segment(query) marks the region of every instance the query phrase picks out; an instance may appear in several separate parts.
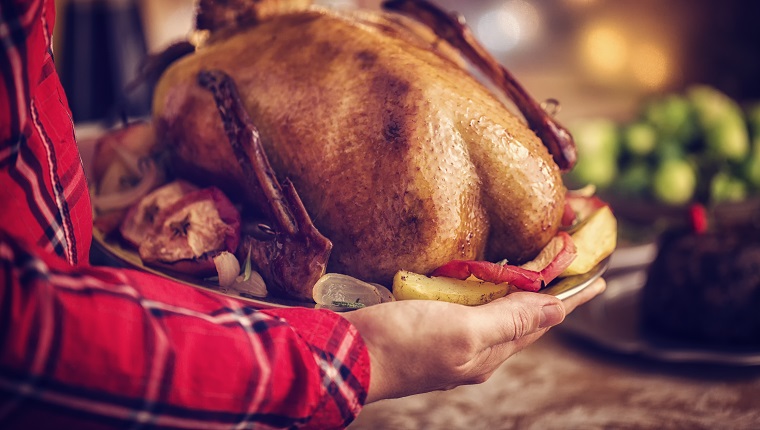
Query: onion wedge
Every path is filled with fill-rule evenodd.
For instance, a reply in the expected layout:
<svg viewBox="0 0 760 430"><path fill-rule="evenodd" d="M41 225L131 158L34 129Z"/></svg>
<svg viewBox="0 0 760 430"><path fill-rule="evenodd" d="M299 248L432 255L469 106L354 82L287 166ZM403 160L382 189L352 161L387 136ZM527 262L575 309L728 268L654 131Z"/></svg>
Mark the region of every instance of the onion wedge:
<svg viewBox="0 0 760 430"><path fill-rule="evenodd" d="M152 159L147 158L140 161L140 172L142 175L139 183L135 186L126 190L105 194L100 194L93 196L92 203L95 208L100 211L109 211L128 207L136 203L158 185L160 179L158 169L155 163Z"/></svg>

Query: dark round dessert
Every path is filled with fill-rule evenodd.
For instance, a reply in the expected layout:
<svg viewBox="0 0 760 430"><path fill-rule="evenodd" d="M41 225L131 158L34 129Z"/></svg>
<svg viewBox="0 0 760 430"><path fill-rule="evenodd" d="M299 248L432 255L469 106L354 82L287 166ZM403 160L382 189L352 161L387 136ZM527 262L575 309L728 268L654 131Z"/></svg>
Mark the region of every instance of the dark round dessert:
<svg viewBox="0 0 760 430"><path fill-rule="evenodd" d="M646 333L681 340L724 346L760 346L760 227L734 226L699 234L690 229L676 229L668 231L661 236L658 255L650 267L647 280L642 293L642 320Z"/></svg>

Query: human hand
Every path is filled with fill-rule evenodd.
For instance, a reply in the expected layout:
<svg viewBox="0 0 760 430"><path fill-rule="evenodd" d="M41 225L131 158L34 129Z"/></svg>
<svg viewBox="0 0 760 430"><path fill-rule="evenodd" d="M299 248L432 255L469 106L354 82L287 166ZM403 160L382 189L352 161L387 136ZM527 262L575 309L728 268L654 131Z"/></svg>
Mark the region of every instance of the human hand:
<svg viewBox="0 0 760 430"><path fill-rule="evenodd" d="M551 327L562 322L565 316L577 307L604 291L606 283L601 279L563 302L550 295L525 292L517 292L482 306L470 307L444 302L411 300L381 304L343 314L360 332L368 348L371 364L371 379L367 402L410 395L429 391L450 389L460 385L483 383L509 357L534 342Z"/></svg>

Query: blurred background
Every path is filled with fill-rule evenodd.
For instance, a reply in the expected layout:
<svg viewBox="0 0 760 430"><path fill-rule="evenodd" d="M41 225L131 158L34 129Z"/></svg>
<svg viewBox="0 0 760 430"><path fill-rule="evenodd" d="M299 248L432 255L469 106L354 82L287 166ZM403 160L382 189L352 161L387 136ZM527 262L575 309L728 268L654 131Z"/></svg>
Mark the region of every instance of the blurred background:
<svg viewBox="0 0 760 430"><path fill-rule="evenodd" d="M760 14L760 3L748 0L700 1L678 0L437 0L444 8L462 13L478 37L524 84L538 99L555 98L562 103L563 117L572 118L603 114L609 117L622 119L632 115L642 98L658 93L681 90L693 83L710 84L741 101L760 99L760 46L760 28L755 21ZM194 0L58 0L56 60L77 122L89 121L115 114L117 104L134 116L147 112L148 92L140 88L125 98L120 90L133 77L145 53L158 51L188 35L193 25ZM379 1L357 0L319 0L318 4L340 7L377 7Z"/></svg>

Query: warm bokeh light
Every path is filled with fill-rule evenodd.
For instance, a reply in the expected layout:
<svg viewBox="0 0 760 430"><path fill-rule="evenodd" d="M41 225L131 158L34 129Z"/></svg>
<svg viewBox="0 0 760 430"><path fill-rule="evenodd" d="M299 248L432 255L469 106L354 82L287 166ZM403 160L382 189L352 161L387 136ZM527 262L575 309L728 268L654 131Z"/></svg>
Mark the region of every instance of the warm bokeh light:
<svg viewBox="0 0 760 430"><path fill-rule="evenodd" d="M486 48L495 53L504 53L510 51L520 44L530 41L540 32L541 24L541 17L539 12L532 4L522 0L513 0L502 4L488 11L477 19L474 28L476 35Z"/></svg>
<svg viewBox="0 0 760 430"><path fill-rule="evenodd" d="M358 7L357 1L353 0L318 0L314 2L316 4L327 7L338 9L349 9Z"/></svg>
<svg viewBox="0 0 760 430"><path fill-rule="evenodd" d="M626 66L629 49L628 43L621 31L611 24L606 22L591 23L582 33L581 38L580 49L584 64L595 77L606 80L612 80L619 79Z"/></svg>
<svg viewBox="0 0 760 430"><path fill-rule="evenodd" d="M666 38L661 36L654 39L642 40L640 32L623 23L609 20L600 20L588 25L581 33L578 47L582 64L589 76L598 82L614 85L634 85L647 91L656 91L664 88L673 80L673 60L667 48Z"/></svg>
<svg viewBox="0 0 760 430"><path fill-rule="evenodd" d="M502 53L507 52L516 46L520 36L520 28L515 16L504 10L499 8L485 13L477 20L475 27L475 31L478 38L488 50L498 53Z"/></svg>
<svg viewBox="0 0 760 430"><path fill-rule="evenodd" d="M520 38L522 42L527 42L532 40L537 37L541 30L542 24L541 14L537 8L532 3L521 0L513 0L506 4L508 8L518 21L521 29Z"/></svg>
<svg viewBox="0 0 760 430"><path fill-rule="evenodd" d="M667 84L672 72L669 57L665 51L659 46L652 44L641 44L633 48L631 55L631 70L636 80L644 87L651 90L655 90L663 88Z"/></svg>
<svg viewBox="0 0 760 430"><path fill-rule="evenodd" d="M565 3L572 7L582 7L589 6L593 4L597 3L597 0L565 0Z"/></svg>
<svg viewBox="0 0 760 430"><path fill-rule="evenodd" d="M145 1L141 2L143 10L145 25L146 40L148 44L148 50L153 52L160 51L170 44L183 39L192 31L194 24L195 9L192 1L184 0L163 0L161 1Z"/></svg>

